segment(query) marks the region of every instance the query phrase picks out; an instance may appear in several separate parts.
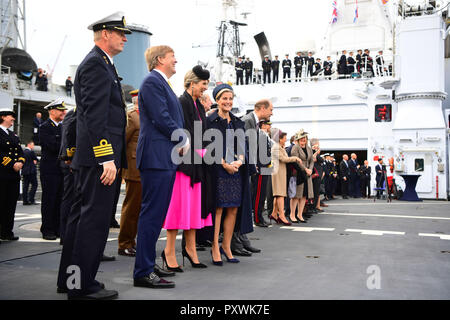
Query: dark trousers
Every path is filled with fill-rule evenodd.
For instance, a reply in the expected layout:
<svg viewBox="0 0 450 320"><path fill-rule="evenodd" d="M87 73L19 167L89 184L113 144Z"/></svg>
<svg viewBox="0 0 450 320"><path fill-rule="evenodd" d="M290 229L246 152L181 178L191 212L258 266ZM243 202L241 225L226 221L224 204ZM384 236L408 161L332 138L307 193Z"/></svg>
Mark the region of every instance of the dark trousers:
<svg viewBox="0 0 450 320"><path fill-rule="evenodd" d="M355 175L351 175L349 181L349 193L351 197L357 198L361 197L360 190L360 180L359 176Z"/></svg>
<svg viewBox="0 0 450 320"><path fill-rule="evenodd" d="M264 206L266 200L267 194L267 184L269 176L256 174L256 175L252 176L251 180L252 186L252 199L254 215L254 219L255 223L264 222L263 214Z"/></svg>
<svg viewBox="0 0 450 320"><path fill-rule="evenodd" d="M245 81L247 85L250 83L252 83L252 73L250 72L246 72L245 76L246 80Z"/></svg>
<svg viewBox="0 0 450 320"><path fill-rule="evenodd" d="M298 81L302 81L298 79L301 78L302 74L302 72L301 68L295 68L295 75L296 81L295 79L296 83Z"/></svg>
<svg viewBox="0 0 450 320"><path fill-rule="evenodd" d="M332 197L333 191L333 178L329 176L326 176L324 181L325 187L325 194L328 199L331 199Z"/></svg>
<svg viewBox="0 0 450 320"><path fill-rule="evenodd" d="M1 205L0 214L0 223L1 237L8 237L13 236L14 219L18 197L20 192L20 180L19 175L17 178L9 179L0 178L0 207Z"/></svg>
<svg viewBox="0 0 450 320"><path fill-rule="evenodd" d="M321 180L318 176L318 178L312 179L313 184L314 200L314 205L313 203L314 208L316 208L320 197L320 188Z"/></svg>
<svg viewBox="0 0 450 320"><path fill-rule="evenodd" d="M290 80L291 74L291 70L289 69L284 69L283 72L283 79L284 81L287 77L289 80L289 82L291 82L291 78Z"/></svg>
<svg viewBox="0 0 450 320"><path fill-rule="evenodd" d="M269 176L267 186L267 211L269 215L271 215L273 211L273 205L274 199L273 195L272 182L272 176Z"/></svg>
<svg viewBox="0 0 450 320"><path fill-rule="evenodd" d="M82 295L97 292L102 289L95 279L107 240L109 229L110 217L115 195L115 191L117 180L110 186L106 186L101 183L100 178L103 172L103 168L99 166L97 167L81 167L77 170L73 170L74 175L75 189L74 202L69 215L64 239L58 278L58 286L65 288L67 281L67 268L70 266L77 266L80 271L81 287L73 289L70 287L68 295L73 296Z"/></svg>
<svg viewBox="0 0 450 320"><path fill-rule="evenodd" d="M236 75L236 85L242 85L244 84L243 77L243 72L241 71L242 72L237 72Z"/></svg>
<svg viewBox="0 0 450 320"><path fill-rule="evenodd" d="M117 223L117 221L115 217L116 215L117 210L117 206L120 195L122 181L120 172L119 174L118 172L118 180L116 185L115 194L112 210L111 215L111 221L110 226Z"/></svg>
<svg viewBox="0 0 450 320"><path fill-rule="evenodd" d="M42 189L42 198L41 207L42 223L40 231L44 235L53 235L60 236L60 209L62 198L63 193L64 181L63 175L57 174L45 174L41 173L40 177Z"/></svg>
<svg viewBox="0 0 450 320"><path fill-rule="evenodd" d="M61 203L60 212L60 237L63 242L67 225L67 224L70 213L70 211L74 201L74 194L75 190L74 183L74 178L73 174L69 168L62 168L64 183L64 190Z"/></svg>
<svg viewBox="0 0 450 320"><path fill-rule="evenodd" d="M22 195L23 203L34 203L35 201L35 197L36 191L38 186L37 175L36 173L28 175L23 175ZM31 188L30 190L30 186L31 184Z"/></svg>
<svg viewBox="0 0 450 320"><path fill-rule="evenodd" d="M270 72L264 71L263 76L263 80L265 84L267 80L268 83L272 83L271 82Z"/></svg>
<svg viewBox="0 0 450 320"><path fill-rule="evenodd" d="M142 189L142 202L138 225L137 245L134 272L134 279L141 278L147 276L154 271L156 255L156 244L162 228L169 206L176 174L176 170L140 170Z"/></svg>
<svg viewBox="0 0 450 320"><path fill-rule="evenodd" d="M341 180L341 192L342 196L348 196L348 189L349 181L347 177L347 181L344 181L344 179Z"/></svg>
<svg viewBox="0 0 450 320"><path fill-rule="evenodd" d="M279 79L279 71L277 70L275 71L274 69L273 74L273 81L271 82L276 83Z"/></svg>
<svg viewBox="0 0 450 320"><path fill-rule="evenodd" d="M363 197L369 197L371 196L370 183L370 177L363 177L360 179L361 193Z"/></svg>

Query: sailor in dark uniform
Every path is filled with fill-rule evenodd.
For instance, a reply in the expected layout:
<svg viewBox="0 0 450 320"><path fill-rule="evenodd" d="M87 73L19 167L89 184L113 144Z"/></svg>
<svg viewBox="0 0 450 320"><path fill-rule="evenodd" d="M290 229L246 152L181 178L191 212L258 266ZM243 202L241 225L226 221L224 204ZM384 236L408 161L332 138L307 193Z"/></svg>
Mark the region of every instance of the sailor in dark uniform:
<svg viewBox="0 0 450 320"><path fill-rule="evenodd" d="M327 56L327 60L323 62L324 74L326 76L331 76L332 74L333 63L330 56Z"/></svg>
<svg viewBox="0 0 450 320"><path fill-rule="evenodd" d="M40 167L40 177L42 189L42 201L41 206L42 224L40 229L43 239L48 240L56 240L60 235L60 205L62 200L63 188L63 175L60 167L59 158L59 152L61 144L61 123L65 116L67 109L62 99L57 99L44 108L49 112L49 117L40 127L40 140L42 149L41 153L42 155Z"/></svg>
<svg viewBox="0 0 450 320"><path fill-rule="evenodd" d="M273 76L273 80L272 82L274 83L278 82L279 78L279 71L280 61L278 59L278 55L275 55L275 60L272 61L272 68Z"/></svg>
<svg viewBox="0 0 450 320"><path fill-rule="evenodd" d="M245 73L246 85L253 82L252 76L253 70L253 62L249 59L251 58L247 57L245 63L244 67L245 69Z"/></svg>
<svg viewBox="0 0 450 320"><path fill-rule="evenodd" d="M347 73L351 75L352 74L355 72L355 68L356 62L354 58L353 57L353 52L349 52L349 57L347 59Z"/></svg>
<svg viewBox="0 0 450 320"><path fill-rule="evenodd" d="M300 79L302 75L303 59L302 55L301 57L301 52L297 52L297 56L294 59L295 72L295 76L296 82L301 81Z"/></svg>
<svg viewBox="0 0 450 320"><path fill-rule="evenodd" d="M272 68L272 64L270 60L268 55L266 55L264 61L262 62L263 76L264 85L266 82L271 83L270 75L271 73Z"/></svg>
<svg viewBox="0 0 450 320"><path fill-rule="evenodd" d="M283 75L283 82L286 82L286 78L288 78L290 83L291 81L291 72L292 62L289 58L289 54L286 54L286 58L282 61Z"/></svg>
<svg viewBox="0 0 450 320"><path fill-rule="evenodd" d="M370 50L365 48L364 53L362 56L362 62L364 70L364 71L369 72L373 73L372 74L371 76L375 75L374 74L373 65L373 60L371 56L370 55Z"/></svg>
<svg viewBox="0 0 450 320"><path fill-rule="evenodd" d="M388 69L386 69L384 60L383 55L383 51L381 50L377 53L379 54L375 57L376 65L377 72L379 76L384 76L384 72Z"/></svg>
<svg viewBox="0 0 450 320"><path fill-rule="evenodd" d="M70 211L73 204L74 192L75 194L74 185L74 180L72 171L70 165L76 150L76 109L71 109L66 115L62 124L61 141L61 145L59 153L60 166L63 174L63 194L60 209L60 243L63 243L65 232Z"/></svg>
<svg viewBox="0 0 450 320"><path fill-rule="evenodd" d="M313 75L315 76L319 75L320 72L321 74L322 68L321 63L321 59L319 58L317 58L315 63L314 64L314 70Z"/></svg>
<svg viewBox="0 0 450 320"><path fill-rule="evenodd" d="M22 191L22 195L23 205L36 205L35 196L37 189L38 185L37 176L37 169L36 164L38 163L38 159L34 151L34 141L29 141L24 151L25 164L24 165L21 172L23 178ZM31 190L29 189L31 184Z"/></svg>
<svg viewBox="0 0 450 320"><path fill-rule="evenodd" d="M357 50L356 60L357 64L356 62L356 69L357 67L356 71L359 73L361 73L362 63L362 50L360 49Z"/></svg>
<svg viewBox="0 0 450 320"><path fill-rule="evenodd" d="M307 77L312 77L314 72L314 70L313 72L315 60L313 56L312 57L312 52L308 52L308 56L304 59L306 59L307 69Z"/></svg>
<svg viewBox="0 0 450 320"><path fill-rule="evenodd" d="M14 241L19 239L13 232L15 211L17 202L19 196L20 172L25 162L23 151L21 147L19 138L9 128L13 126L16 116L14 112L8 109L0 109L0 204L1 208L0 213L0 240Z"/></svg>
<svg viewBox="0 0 450 320"><path fill-rule="evenodd" d="M114 66L113 57L122 52L127 39L126 34L132 33L127 27L122 13L118 12L91 25L88 29L93 30L95 46L78 67L75 78L74 89L77 104L76 119L77 123L76 136L76 151L71 166L74 173L76 196L70 218L67 224L59 273L65 273L67 278L75 273L80 279L79 283L67 283L67 290L69 299L115 299L118 295L117 291L104 289L104 286L95 279L107 240L112 209L114 203L116 184L121 182L117 178L117 173L120 168L126 168L125 141L126 113L124 96L117 71ZM69 266L78 266L76 271L64 267L65 263ZM68 256L70 261L66 262Z"/></svg>
<svg viewBox="0 0 450 320"><path fill-rule="evenodd" d="M341 77L339 78L345 78L345 75L348 74L347 65L347 55L346 57L347 51L345 50L344 49L338 63L338 72Z"/></svg>
<svg viewBox="0 0 450 320"><path fill-rule="evenodd" d="M244 79L243 81L244 74L245 64L242 59L242 57L239 57L237 62L235 63L236 79L236 85L243 85L244 83Z"/></svg>

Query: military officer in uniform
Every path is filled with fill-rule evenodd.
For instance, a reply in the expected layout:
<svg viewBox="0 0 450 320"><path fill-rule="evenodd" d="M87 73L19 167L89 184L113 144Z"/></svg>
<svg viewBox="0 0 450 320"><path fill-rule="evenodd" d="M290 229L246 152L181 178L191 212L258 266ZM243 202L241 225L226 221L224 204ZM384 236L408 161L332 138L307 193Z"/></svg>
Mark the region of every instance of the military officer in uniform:
<svg viewBox="0 0 450 320"><path fill-rule="evenodd" d="M237 62L235 63L236 79L236 85L243 85L244 83L243 79L244 75L245 61L244 63L242 57L239 57Z"/></svg>
<svg viewBox="0 0 450 320"><path fill-rule="evenodd" d="M25 162L23 151L21 147L19 138L9 128L13 126L16 116L14 112L8 109L0 109L0 197L0 240L14 241L19 239L13 232L15 211L17 202L19 196L20 172Z"/></svg>
<svg viewBox="0 0 450 320"><path fill-rule="evenodd" d="M285 58L282 63L283 73L283 82L286 82L286 78L288 78L290 83L291 81L291 72L292 62L289 58L289 54L287 54L286 53Z"/></svg>
<svg viewBox="0 0 450 320"><path fill-rule="evenodd" d="M305 58L307 65L307 77L309 77L313 76L314 70L313 72L315 60L313 56L312 57L312 52L308 52L308 56Z"/></svg>
<svg viewBox="0 0 450 320"><path fill-rule="evenodd" d="M253 62L249 59L251 58L247 57L245 63L244 67L245 69L245 73L246 85L253 82L252 76L253 70Z"/></svg>
<svg viewBox="0 0 450 320"><path fill-rule="evenodd" d="M78 67L75 78L74 89L77 106L76 117L77 124L76 137L76 151L71 166L74 173L76 196L70 218L67 225L59 274L66 272L66 277L76 272L81 281L67 286L69 299L84 299L95 300L114 299L119 295L116 290L107 290L95 279L107 240L112 209L114 204L116 185L119 181L117 173L120 168L126 168L125 141L126 105L119 77L112 58L122 51L127 40L126 35L132 33L126 26L125 19L122 13L118 12L90 25L88 30L93 30L95 46ZM78 267L74 272L69 268L65 269L65 265Z"/></svg>
<svg viewBox="0 0 450 320"><path fill-rule="evenodd" d="M271 84L271 80L270 76L272 68L272 64L270 60L268 55L266 55L263 62L262 61L263 77L263 81L265 85L266 81Z"/></svg>
<svg viewBox="0 0 450 320"><path fill-rule="evenodd" d="M364 165L360 167L360 177L361 183L360 181L361 187L361 193L364 199L365 198L370 198L371 194L370 188L371 174L371 168L369 164L368 160L364 160Z"/></svg>
<svg viewBox="0 0 450 320"><path fill-rule="evenodd" d="M327 56L327 60L325 61L324 61L323 65L324 71L324 75L329 77L330 76L332 75L333 62L331 60L331 56Z"/></svg>
<svg viewBox="0 0 450 320"><path fill-rule="evenodd" d="M59 154L61 143L61 124L65 116L67 109L65 103L62 99L57 99L44 108L49 112L49 117L40 127L40 141L42 149L42 155L40 167L40 177L42 189L42 199L41 206L42 224L40 229L43 239L48 240L56 240L60 235L60 208L63 192L63 174L60 167Z"/></svg>
<svg viewBox="0 0 450 320"><path fill-rule="evenodd" d="M297 56L294 59L295 72L295 76L296 82L301 81L300 79L302 75L303 59L302 55L301 57L301 52L297 52Z"/></svg>
<svg viewBox="0 0 450 320"><path fill-rule="evenodd" d="M275 55L275 60L272 61L272 65L273 79L273 83L274 83L278 82L279 78L279 71L280 61L278 59L278 55Z"/></svg>
<svg viewBox="0 0 450 320"><path fill-rule="evenodd" d="M347 73L351 75L352 74L356 71L355 70L356 61L353 57L353 51L349 52L349 57L347 59Z"/></svg>

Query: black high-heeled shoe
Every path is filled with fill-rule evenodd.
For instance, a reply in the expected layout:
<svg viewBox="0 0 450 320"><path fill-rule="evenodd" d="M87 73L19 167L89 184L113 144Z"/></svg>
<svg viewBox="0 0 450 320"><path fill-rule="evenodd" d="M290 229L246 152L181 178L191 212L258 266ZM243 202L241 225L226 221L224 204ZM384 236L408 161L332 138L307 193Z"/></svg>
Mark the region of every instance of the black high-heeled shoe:
<svg viewBox="0 0 450 320"><path fill-rule="evenodd" d="M223 254L226 258L228 263L238 263L241 261L235 258L229 258L226 254L223 248L221 247L220 246L220 251L221 255Z"/></svg>
<svg viewBox="0 0 450 320"><path fill-rule="evenodd" d="M211 256L213 265L218 266L223 266L223 261L214 261L212 253L212 249L211 252Z"/></svg>
<svg viewBox="0 0 450 320"><path fill-rule="evenodd" d="M190 262L192 267L195 268L206 268L208 267L204 264L200 263L194 263L193 261L187 252L185 246L182 250L183 262L183 266L185 266L185 256Z"/></svg>
<svg viewBox="0 0 450 320"><path fill-rule="evenodd" d="M180 266L174 267L169 267L167 261L164 249L161 254L161 257L163 261L163 267L164 269L164 264L166 265L166 269L173 272L183 273L184 271Z"/></svg>
<svg viewBox="0 0 450 320"><path fill-rule="evenodd" d="M278 225L279 221L278 223L278 218L275 218L271 215L269 215L270 222L272 220L274 220Z"/></svg>

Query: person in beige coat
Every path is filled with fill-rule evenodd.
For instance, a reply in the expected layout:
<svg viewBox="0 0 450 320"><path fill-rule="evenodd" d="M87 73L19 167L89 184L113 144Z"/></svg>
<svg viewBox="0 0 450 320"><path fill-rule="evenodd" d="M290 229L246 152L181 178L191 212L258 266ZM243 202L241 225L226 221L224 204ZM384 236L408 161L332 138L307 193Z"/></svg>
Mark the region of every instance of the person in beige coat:
<svg viewBox="0 0 450 320"><path fill-rule="evenodd" d="M300 165L301 170L305 173L306 182L297 185L297 191L295 196L291 202L291 211L290 218L293 223L298 221L295 217L296 207L298 206L298 218L300 222L305 223L306 221L303 217L303 212L307 198L310 199L314 198L313 185L311 176L313 172L314 165L313 156L314 152L308 144L308 133L301 129L296 135L295 139L298 143L292 148L291 155L299 158L303 161Z"/></svg>
<svg viewBox="0 0 450 320"><path fill-rule="evenodd" d="M122 169L122 177L126 183L126 194L122 208L120 226L120 230L118 240L119 244L118 253L120 255L134 257L136 252L135 250L136 244L135 240L137 233L137 228L141 205L141 185L140 174L136 167L136 151L140 128L140 123L138 107L138 89L129 93L132 95L134 107L132 111L128 112L128 117L126 131L126 153L128 165L128 169Z"/></svg>
<svg viewBox="0 0 450 320"><path fill-rule="evenodd" d="M272 187L274 199L274 206L272 214L270 215L270 219L285 225L289 226L292 224L285 218L284 205L285 198L287 195L287 174L286 163L290 163L297 162L300 166L301 160L295 156L289 157L284 147L287 139L287 134L276 128L272 137L275 142L279 140L279 143L275 143L271 151L274 168L272 175Z"/></svg>

